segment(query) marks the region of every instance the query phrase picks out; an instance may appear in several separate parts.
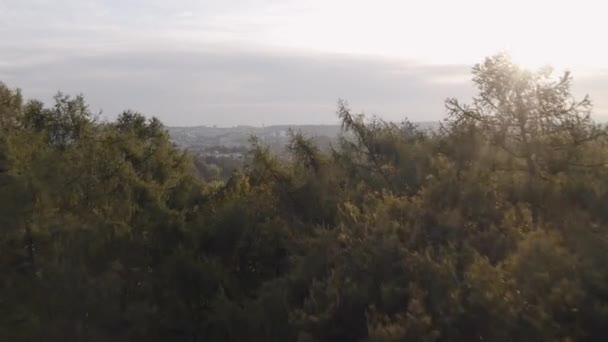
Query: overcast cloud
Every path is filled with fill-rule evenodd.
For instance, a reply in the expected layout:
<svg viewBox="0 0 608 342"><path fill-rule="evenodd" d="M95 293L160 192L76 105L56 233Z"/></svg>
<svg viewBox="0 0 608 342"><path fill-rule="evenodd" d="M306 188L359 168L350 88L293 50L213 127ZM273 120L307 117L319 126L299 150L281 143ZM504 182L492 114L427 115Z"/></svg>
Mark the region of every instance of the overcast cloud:
<svg viewBox="0 0 608 342"><path fill-rule="evenodd" d="M453 59L441 47L425 49L424 40L396 41L395 30L384 38L384 45L376 45L374 37L353 37L328 28L332 21L327 14L319 15L317 8L288 1L259 0L205 1L31 0L0 0L0 81L23 89L25 96L49 101L55 92L83 93L94 110L102 109L109 119L126 108L156 116L169 125L238 125L336 123L335 105L338 98L347 99L355 110L377 115L390 120L400 120L407 117L415 121L439 120L444 117L443 100L450 95L465 99L473 94L469 80L470 67L497 47L491 46L468 55L455 50ZM608 73L602 64L580 71L575 84L577 94L589 93L595 101L597 117L603 119L607 109ZM454 36L450 33L450 40L433 43L453 48ZM340 0L327 10L333 15L339 14ZM309 25L313 31L317 24L324 29L314 35L305 29ZM391 50L392 45L405 45L403 50ZM334 24L340 27L341 18L334 18ZM356 26L351 18L345 22L352 27ZM429 31L429 40L439 35ZM424 57L430 55L444 56L432 59ZM339 43L342 36L348 43ZM324 30L329 38L322 39Z"/></svg>

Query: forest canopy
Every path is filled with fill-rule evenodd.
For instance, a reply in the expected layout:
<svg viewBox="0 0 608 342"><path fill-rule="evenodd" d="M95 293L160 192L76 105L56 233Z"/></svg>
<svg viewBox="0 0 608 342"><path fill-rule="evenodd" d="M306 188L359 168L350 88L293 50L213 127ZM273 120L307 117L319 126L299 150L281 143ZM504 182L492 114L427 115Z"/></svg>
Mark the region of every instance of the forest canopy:
<svg viewBox="0 0 608 342"><path fill-rule="evenodd" d="M292 131L287 157L276 155L252 137L244 168L220 171L230 175L225 182L201 176L191 155L175 146L161 122L128 110L113 121L104 121L92 113L82 96L57 95L50 107L37 100L24 101L21 91L0 83L0 340L5 341L439 341L599 341L608 336L608 144L606 128L592 121L590 98L573 98L570 74L556 75L551 69L527 70L514 64L508 55L501 54L487 58L471 70L477 94L472 100L446 99L447 116L438 131L422 131L409 121L394 123L353 113L344 100L339 102L337 112L342 124L342 138L327 151L319 148L309 136Z"/></svg>

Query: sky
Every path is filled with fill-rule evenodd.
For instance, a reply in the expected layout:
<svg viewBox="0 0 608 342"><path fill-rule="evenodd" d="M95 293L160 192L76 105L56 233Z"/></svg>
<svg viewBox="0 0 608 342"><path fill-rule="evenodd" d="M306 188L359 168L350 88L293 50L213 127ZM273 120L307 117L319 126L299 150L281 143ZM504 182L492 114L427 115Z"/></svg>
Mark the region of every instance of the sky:
<svg viewBox="0 0 608 342"><path fill-rule="evenodd" d="M448 96L468 100L474 93L470 80L471 66L500 51L508 51L515 61L532 69L551 63L558 71L571 70L574 76L574 91L577 96L590 95L595 105L595 115L598 120L608 120L608 49L604 43L608 25L604 17L608 5L596 0L563 1L559 0L427 0L423 1L363 0L164 0L0 0L0 81L23 90L25 96L50 102L54 93L84 94L92 109L110 120L126 108L159 118L170 126L214 125L331 124L338 122L335 114L337 99L347 99L353 110L389 120L435 121L445 117L443 102Z"/></svg>

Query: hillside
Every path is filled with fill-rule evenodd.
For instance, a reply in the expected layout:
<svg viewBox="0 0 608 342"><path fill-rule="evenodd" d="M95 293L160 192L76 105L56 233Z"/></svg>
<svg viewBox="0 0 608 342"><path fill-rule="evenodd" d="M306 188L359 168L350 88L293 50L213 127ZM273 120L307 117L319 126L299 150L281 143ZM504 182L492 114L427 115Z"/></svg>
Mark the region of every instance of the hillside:
<svg viewBox="0 0 608 342"><path fill-rule="evenodd" d="M321 142L326 143L330 141L335 141L341 132L341 127L337 125L277 125L275 126L258 127L248 126L224 127L192 126L194 127L169 127L167 128L172 140L176 142L179 146L191 150L201 150L213 147L223 146L232 148L248 146L250 137L255 136L263 143L274 148L285 147L289 140L289 130L300 132ZM440 123L430 122L420 122L415 124L423 130L429 130L436 129Z"/></svg>

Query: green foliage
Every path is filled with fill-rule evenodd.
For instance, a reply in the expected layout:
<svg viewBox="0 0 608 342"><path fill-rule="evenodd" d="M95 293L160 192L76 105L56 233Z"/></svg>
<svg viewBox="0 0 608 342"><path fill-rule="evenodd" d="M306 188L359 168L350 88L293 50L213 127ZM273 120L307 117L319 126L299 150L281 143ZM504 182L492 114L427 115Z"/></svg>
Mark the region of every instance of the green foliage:
<svg viewBox="0 0 608 342"><path fill-rule="evenodd" d="M243 168L191 156L175 147L159 121L128 110L111 122L100 121L88 108L82 96L57 95L50 108L35 100L24 102L19 91L0 85L0 340L97 341L500 341L523 340L597 341L607 337L608 305L608 180L606 131L590 119L590 99L572 100L569 73L555 79L548 68L534 73L512 64L507 55L490 57L472 70L479 93L468 106L452 98L446 102L450 115L438 132L422 132L409 122L392 123L352 113L344 101L337 106L343 129L339 143L326 152L300 132L291 132L285 158L274 154L254 138Z"/></svg>

